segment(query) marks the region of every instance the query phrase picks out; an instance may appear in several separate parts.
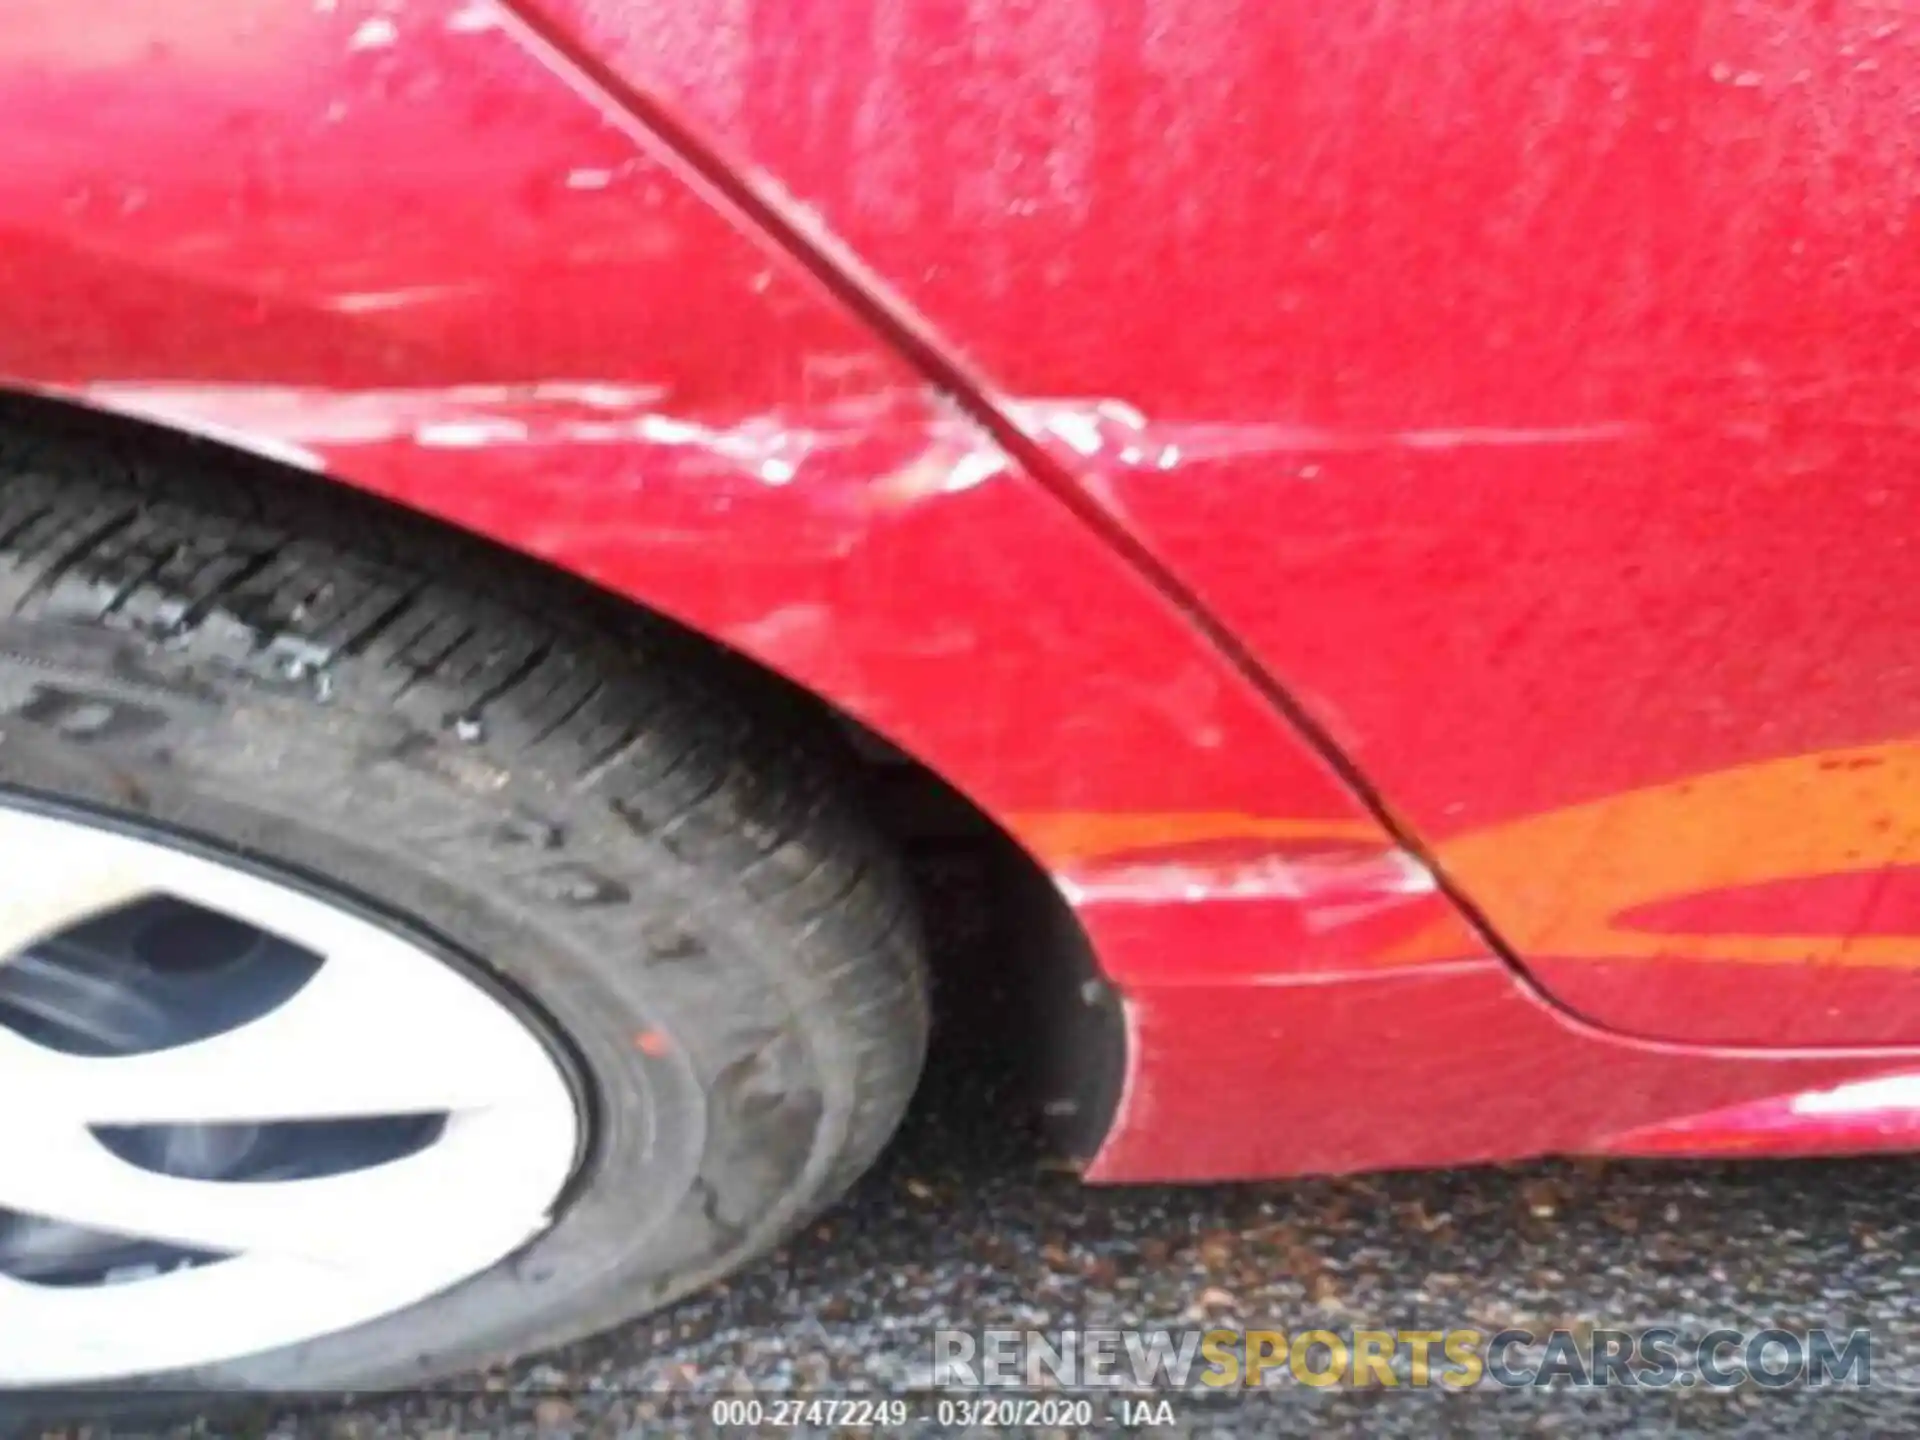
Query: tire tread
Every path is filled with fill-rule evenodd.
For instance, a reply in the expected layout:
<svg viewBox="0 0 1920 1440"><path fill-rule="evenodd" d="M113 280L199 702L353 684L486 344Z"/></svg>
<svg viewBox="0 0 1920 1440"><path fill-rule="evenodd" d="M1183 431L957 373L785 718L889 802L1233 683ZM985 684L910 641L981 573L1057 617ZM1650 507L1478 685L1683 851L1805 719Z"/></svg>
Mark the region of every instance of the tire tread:
<svg viewBox="0 0 1920 1440"><path fill-rule="evenodd" d="M800 1005L829 1018L836 1063L850 1070L847 1101L779 1232L789 1232L844 1190L874 1159L901 1119L923 1063L930 1000L918 928L902 864L859 808L859 770L844 739L813 704L740 660L637 609L478 541L358 496L320 497L250 465L126 463L111 444L0 441L0 596L22 611L131 631L176 654L259 669L277 652L309 655L339 683L329 703L391 709L425 725L477 727L487 756L546 775L575 803L595 805L792 934L788 973L775 978Z"/></svg>

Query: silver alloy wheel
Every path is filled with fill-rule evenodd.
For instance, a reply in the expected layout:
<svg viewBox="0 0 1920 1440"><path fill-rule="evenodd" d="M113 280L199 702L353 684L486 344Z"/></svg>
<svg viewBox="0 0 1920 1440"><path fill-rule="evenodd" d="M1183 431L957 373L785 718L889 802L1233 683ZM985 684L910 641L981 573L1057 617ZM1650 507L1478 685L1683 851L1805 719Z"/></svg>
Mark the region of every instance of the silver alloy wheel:
<svg viewBox="0 0 1920 1440"><path fill-rule="evenodd" d="M156 840L12 806L0 806L0 1387L81 1384L204 1365L333 1333L398 1311L488 1269L547 1227L574 1165L582 1131L572 1087L546 1044L504 1000L398 933L296 888Z"/></svg>

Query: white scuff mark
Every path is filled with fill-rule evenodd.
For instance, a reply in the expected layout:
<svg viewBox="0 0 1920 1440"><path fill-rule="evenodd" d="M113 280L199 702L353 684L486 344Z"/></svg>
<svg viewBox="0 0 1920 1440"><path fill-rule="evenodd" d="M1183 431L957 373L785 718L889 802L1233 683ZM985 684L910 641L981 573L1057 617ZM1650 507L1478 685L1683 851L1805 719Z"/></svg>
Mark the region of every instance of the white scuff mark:
<svg viewBox="0 0 1920 1440"><path fill-rule="evenodd" d="M1828 1090L1803 1093L1793 1097L1789 1106L1794 1114L1820 1116L1868 1114L1879 1112L1920 1110L1920 1073L1909 1073L1844 1084Z"/></svg>
<svg viewBox="0 0 1920 1440"><path fill-rule="evenodd" d="M932 441L909 461L878 480L870 492L876 505L884 509L897 509L931 497L964 493L1007 471L1009 462L1005 454L961 424L950 428L943 426Z"/></svg>
<svg viewBox="0 0 1920 1440"><path fill-rule="evenodd" d="M1128 402L1109 397L1023 399L1008 402L1006 409L1016 424L1035 439L1056 441L1083 458L1104 460L1120 470L1170 472L1189 462L1284 454L1354 453L1398 449L1421 451L1572 445L1626 441L1648 433L1650 426L1624 421L1531 427L1469 425L1413 428L1396 431L1345 431L1295 422L1183 420L1153 421Z"/></svg>
<svg viewBox="0 0 1920 1440"><path fill-rule="evenodd" d="M324 308L338 313L351 314L379 313L474 293L479 287L473 283L460 284L431 284L376 291L346 292L332 297L323 302Z"/></svg>
<svg viewBox="0 0 1920 1440"><path fill-rule="evenodd" d="M1112 398L1033 398L1009 402L1007 408L1014 421L1031 434L1042 436L1051 434L1079 452L1092 457L1111 447L1135 444L1148 430L1148 421L1141 411L1124 401Z"/></svg>
<svg viewBox="0 0 1920 1440"><path fill-rule="evenodd" d="M351 35L348 44L349 53L390 47L397 41L398 33L394 23L385 16L376 16L363 21Z"/></svg>
<svg viewBox="0 0 1920 1440"><path fill-rule="evenodd" d="M1244 976L1235 974L1234 983L1266 988L1341 985L1370 982L1396 981L1410 974L1426 979L1449 975L1500 972L1503 963L1489 956L1441 962L1427 962L1411 968L1393 966L1331 970L1283 971Z"/></svg>
<svg viewBox="0 0 1920 1440"><path fill-rule="evenodd" d="M598 380L568 380L516 385L463 384L445 387L347 392L291 387L145 382L102 382L83 388L80 398L105 408L229 441L316 470L325 466L314 450L412 441L434 447L567 442L582 439L629 443L646 437L634 413L666 399L667 387ZM600 427L597 435L571 435L575 428Z"/></svg>
<svg viewBox="0 0 1920 1440"><path fill-rule="evenodd" d="M472 0L448 17L445 27L450 33L465 34L476 34L500 27L503 23L497 7L483 0Z"/></svg>
<svg viewBox="0 0 1920 1440"><path fill-rule="evenodd" d="M169 396L153 393L176 387L94 385L84 389L82 397L108 410L157 422L285 464L319 474L327 471L325 460L297 436L227 418L190 404L168 403ZM188 390L223 387L177 387Z"/></svg>
<svg viewBox="0 0 1920 1440"><path fill-rule="evenodd" d="M1095 402L1093 414L1102 421L1135 433L1145 432L1148 424L1147 418L1142 411L1122 400L1106 398Z"/></svg>
<svg viewBox="0 0 1920 1440"><path fill-rule="evenodd" d="M658 385L640 386L599 381L568 382L567 381L541 382L534 387L535 398L575 402L593 408L612 411L624 410L657 403L664 399L668 392L667 387Z"/></svg>
<svg viewBox="0 0 1920 1440"><path fill-rule="evenodd" d="M565 181L567 188L578 190L595 190L607 188L611 184L614 177L613 169L586 167L570 170Z"/></svg>
<svg viewBox="0 0 1920 1440"><path fill-rule="evenodd" d="M200 419L181 426L206 439L229 445L273 461L318 474L326 474L327 467L323 458L314 451L298 443L268 434L256 434L234 429Z"/></svg>
<svg viewBox="0 0 1920 1440"><path fill-rule="evenodd" d="M569 442L585 444L610 444L631 438L631 428L614 421L583 421L573 423L565 427L562 433Z"/></svg>
<svg viewBox="0 0 1920 1440"><path fill-rule="evenodd" d="M768 486L781 487L794 480L809 457L838 433L809 428L778 417L758 417L721 428L662 413L647 413L622 418L564 419L545 426L530 425L520 439L533 443L607 444L649 444L689 449L717 457Z"/></svg>
<svg viewBox="0 0 1920 1440"><path fill-rule="evenodd" d="M111 408L211 433L272 438L251 445L344 446L411 440L436 448L505 444L655 444L703 450L773 487L791 483L814 451L885 421L888 396L866 396L807 410L809 424L775 413L715 427L662 411L672 392L669 386L590 378L567 378L521 384L469 384L352 392L290 387L107 381L86 388L86 397ZM1453 427L1365 435L1278 424L1158 423L1123 401L1104 399L1012 401L1008 412L1030 435L1059 441L1086 459L1108 462L1088 467L1082 482L1117 513L1119 497L1099 490L1109 477L1144 472L1168 474L1193 461L1241 455L1306 454L1397 447L1419 450L1608 442L1645 434L1647 427L1623 423L1537 428ZM963 417L936 427L925 449L873 487L878 500L898 500L968 491L1007 470L1008 459ZM468 293L475 281L341 292L321 303L336 314L372 315ZM1319 468L1308 464L1285 472L1313 479ZM318 465L309 449L294 464Z"/></svg>
<svg viewBox="0 0 1920 1440"><path fill-rule="evenodd" d="M1305 917L1306 927L1312 934L1337 930L1401 906L1406 893L1431 893L1435 887L1430 883L1425 890L1414 892L1392 892L1345 904L1327 905L1311 909Z"/></svg>
<svg viewBox="0 0 1920 1440"><path fill-rule="evenodd" d="M939 492L947 494L960 493L974 488L1006 470L1007 464L1006 457L996 449L981 448L972 450L959 457L949 469Z"/></svg>
<svg viewBox="0 0 1920 1440"><path fill-rule="evenodd" d="M1444 450L1463 448L1573 445L1623 440L1644 432L1647 427L1624 422L1604 422L1596 424L1536 427L1462 427L1413 430L1394 433L1386 437L1387 444L1415 449Z"/></svg>
<svg viewBox="0 0 1920 1440"><path fill-rule="evenodd" d="M321 446L379 443L396 438L410 428L401 408L374 394L345 395L292 388L126 382L103 382L85 387L82 398L111 410L203 432L216 428L232 435L273 436L276 443Z"/></svg>
<svg viewBox="0 0 1920 1440"><path fill-rule="evenodd" d="M657 443L669 445L702 445L710 434L704 427L663 415L648 415L640 418L636 432Z"/></svg>
<svg viewBox="0 0 1920 1440"><path fill-rule="evenodd" d="M1401 903L1406 897L1430 895L1438 889L1433 874L1417 858L1399 849L1334 855L1267 855L1251 859L1209 863L1193 861L1150 861L1058 877L1056 882L1070 903L1076 906L1105 903L1207 903L1223 901L1292 900L1314 908L1307 918L1309 929L1329 929Z"/></svg>
<svg viewBox="0 0 1920 1440"><path fill-rule="evenodd" d="M1132 405L1114 398L1081 399L1037 399L1012 401L1007 407L1016 424L1037 439L1053 438L1087 459L1110 457L1118 464L1130 468L1170 469L1181 458L1178 445L1156 443L1145 415Z"/></svg>
<svg viewBox="0 0 1920 1440"><path fill-rule="evenodd" d="M483 448L506 444L526 443L531 437L528 425L516 420L495 418L491 419L429 422L416 427L414 438L421 446L429 448Z"/></svg>
<svg viewBox="0 0 1920 1440"><path fill-rule="evenodd" d="M1103 447L1101 433L1096 419L1090 416L1064 412L1049 418L1042 428L1064 442L1079 454L1091 458L1099 455Z"/></svg>
<svg viewBox="0 0 1920 1440"><path fill-rule="evenodd" d="M801 602L781 606L756 619L737 623L727 628L724 637L729 644L762 655L774 654L790 657L797 652L811 653L827 640L833 632L832 614L824 604Z"/></svg>
<svg viewBox="0 0 1920 1440"><path fill-rule="evenodd" d="M250 451L264 458L315 473L325 473L327 467L323 458L311 449L270 436L232 432L216 426L202 425L198 431L206 438Z"/></svg>
<svg viewBox="0 0 1920 1440"><path fill-rule="evenodd" d="M567 379L518 384L465 383L447 386L344 392L316 388L103 380L76 393L90 404L214 437L317 471L327 467L323 452L389 444L410 444L433 450L589 445L676 448L704 458L708 473L732 472L774 489L796 483L814 458L888 426L901 396L877 394L793 413L775 412L709 424L661 410L673 392L667 386L597 379ZM950 493L983 483L1009 462L967 427L936 421L916 461L902 468L930 493Z"/></svg>
<svg viewBox="0 0 1920 1440"><path fill-rule="evenodd" d="M771 417L753 419L722 429L668 416L651 414L638 417L635 430L638 437L658 444L690 447L731 461L766 484L777 486L789 483L823 439L820 433Z"/></svg>

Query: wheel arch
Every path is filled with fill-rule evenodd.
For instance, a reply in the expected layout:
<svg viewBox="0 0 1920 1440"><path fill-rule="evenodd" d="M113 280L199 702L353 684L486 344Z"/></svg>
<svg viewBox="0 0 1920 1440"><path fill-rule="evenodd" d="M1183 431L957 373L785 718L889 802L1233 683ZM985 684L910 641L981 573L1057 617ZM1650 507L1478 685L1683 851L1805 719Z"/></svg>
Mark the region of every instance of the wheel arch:
<svg viewBox="0 0 1920 1440"><path fill-rule="evenodd" d="M356 509L384 531L399 523L461 532L477 564L506 567L529 576L532 593L562 602L641 610L703 649L724 652L805 703L845 736L866 780L865 802L884 832L908 853L922 884L943 884L958 866L960 885L972 893L994 935L979 953L989 968L963 974L935 971L963 1045L990 1027L1015 1042L984 1047L968 1061L998 1068L997 1091L1012 1086L1048 1116L1050 1133L1066 1152L1084 1159L1096 1150L1118 1101L1126 1046L1117 1008L1101 990L1092 944L1041 861L984 808L911 752L884 737L837 700L640 600L423 511L388 500L338 476L290 461L277 443L211 426L194 431L36 391L0 387L0 425L11 435L54 446L79 446L133 466L164 459L191 464L215 483L272 484L298 506Z"/></svg>

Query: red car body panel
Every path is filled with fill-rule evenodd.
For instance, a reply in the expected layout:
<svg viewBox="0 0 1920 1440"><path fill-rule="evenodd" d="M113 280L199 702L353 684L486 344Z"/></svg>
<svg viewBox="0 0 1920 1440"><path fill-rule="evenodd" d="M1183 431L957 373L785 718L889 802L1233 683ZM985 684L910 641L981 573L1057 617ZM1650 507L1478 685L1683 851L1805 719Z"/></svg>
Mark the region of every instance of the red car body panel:
<svg viewBox="0 0 1920 1440"><path fill-rule="evenodd" d="M1399 13L1195 4L556 3L134 0L17 0L0 32L0 373L11 385L221 438L467 526L666 612L814 688L956 783L1056 876L1127 1005L1129 1075L1096 1178L1191 1178L1494 1158L1553 1150L1780 1151L1912 1144L1920 923L1906 870L1920 812L1920 673L1902 657L1920 603L1904 594L1910 260L1895 118L1908 41L1837 13L1810 36L1748 10L1570 7L1551 25L1502 5Z"/></svg>
<svg viewBox="0 0 1920 1440"><path fill-rule="evenodd" d="M943 335L1017 415L1019 397L1054 397L1035 436L1301 699L1551 992L1596 1022L1659 1038L1765 1045L1920 1041L1919 929L1887 935L1873 897L1780 884L1826 868L1884 872L1914 858L1915 788L1833 771L1847 813L1782 866L1754 859L1755 832L1801 830L1795 791L1749 794L1730 810L1667 804L1660 819L1694 831L1668 873L1609 877L1615 811L1543 834L1533 817L1760 762L1899 739L1920 729L1910 542L1920 517L1913 379L1920 346L1910 110L1920 39L1896 6L1725 3L1276 5L1216 0L896 0L810 9L726 0L533 0L554 8L643 88L681 110L748 174L771 175ZM1703 907L1656 934L1610 924L1623 910L1759 881L1776 887L1762 942ZM1489 831L1526 837L1513 862L1494 858Z"/></svg>

